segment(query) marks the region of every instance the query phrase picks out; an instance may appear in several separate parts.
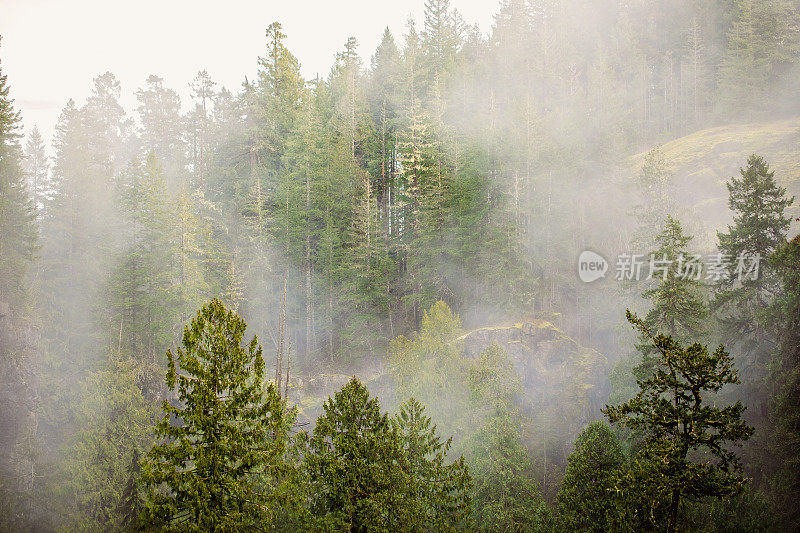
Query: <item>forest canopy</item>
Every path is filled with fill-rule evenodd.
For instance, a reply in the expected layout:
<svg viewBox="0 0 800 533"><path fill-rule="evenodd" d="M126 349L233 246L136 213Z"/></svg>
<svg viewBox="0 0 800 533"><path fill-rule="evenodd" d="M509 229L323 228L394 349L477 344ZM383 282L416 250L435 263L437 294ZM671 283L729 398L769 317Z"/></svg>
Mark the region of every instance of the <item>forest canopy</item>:
<svg viewBox="0 0 800 533"><path fill-rule="evenodd" d="M237 87L225 87L205 69L176 89L171 72L152 73L136 87L123 86L113 71L97 73L85 98L76 93L60 110L52 141L22 115L0 46L0 531L792 531L800 529L800 210L800 2L796 0L503 0L495 6L492 27L480 29L445 0L424 0L423 16L395 35L386 26L376 50L362 51L355 37L344 37L327 75L307 78L281 24L265 19L262 49Z"/></svg>

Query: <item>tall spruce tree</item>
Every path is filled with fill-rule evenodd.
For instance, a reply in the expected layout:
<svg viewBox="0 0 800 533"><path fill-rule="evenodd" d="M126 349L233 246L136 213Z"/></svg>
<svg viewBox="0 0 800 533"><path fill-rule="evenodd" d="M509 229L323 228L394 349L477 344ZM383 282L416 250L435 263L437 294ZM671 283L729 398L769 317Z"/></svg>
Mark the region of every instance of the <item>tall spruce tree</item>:
<svg viewBox="0 0 800 533"><path fill-rule="evenodd" d="M264 364L261 347L256 337L244 345L245 321L213 299L198 311L196 318L184 330L182 346L177 349L177 356L168 350L169 368L166 376L167 384L176 396L163 401L164 417L156 424L156 437L161 440L148 452L142 466L142 479L147 487L144 517L151 526L177 531L238 531L269 526L270 515L265 496L255 491L254 476L280 461L284 452L284 406L273 384L264 389Z"/></svg>
<svg viewBox="0 0 800 533"><path fill-rule="evenodd" d="M431 425L431 419L425 415L425 407L413 398L409 398L400 408L393 421L399 433L401 445L410 469L409 498L407 503L413 510L413 529L442 531L467 528L471 525L472 511L472 481L466 464L463 457L449 464L445 464L452 442L452 436L443 442L438 438L436 425Z"/></svg>
<svg viewBox="0 0 800 533"><path fill-rule="evenodd" d="M52 201L56 192L49 172L50 167L43 139L37 126L34 126L27 138L25 146L25 157L24 166L27 177L30 194L38 217L40 218L44 215L45 209Z"/></svg>
<svg viewBox="0 0 800 533"><path fill-rule="evenodd" d="M38 489L35 475L40 475L35 460L38 452L37 429L37 388L39 372L35 350L36 346L30 322L30 287L29 271L37 251L38 230L35 221L35 207L29 196L19 143L19 129L20 115L14 105L7 76L0 63L0 446L3 450L0 465L0 530L16 531L44 527L36 522L34 493Z"/></svg>
<svg viewBox="0 0 800 533"><path fill-rule="evenodd" d="M370 531L408 530L414 519L414 508L406 504L410 470L397 429L393 426L387 414L382 413L377 398L371 398L365 386L354 377L347 385L326 401L310 439L306 467L311 485L311 511L315 518L313 527L325 530Z"/></svg>
<svg viewBox="0 0 800 533"><path fill-rule="evenodd" d="M643 292L642 296L651 300L652 308L647 314L645 320L650 329L665 332L677 340L684 342L702 335L707 311L703 284L700 280L702 264L696 256L690 253L687 246L693 237L684 234L681 222L668 215L663 229L656 239L657 249L652 252L649 277L655 280L655 286Z"/></svg>
<svg viewBox="0 0 800 533"><path fill-rule="evenodd" d="M561 489L558 494L558 502L559 516L563 524L571 531L594 531L601 532L607 530L606 514L614 507L614 480L625 463L625 456L618 438L606 423L597 421L587 426L576 439L574 451L570 454Z"/></svg>
<svg viewBox="0 0 800 533"><path fill-rule="evenodd" d="M729 343L739 346L746 352L763 356L766 331L763 313L780 287L776 274L770 271L767 260L785 241L791 220L785 212L795 199L787 196L785 188L778 186L767 162L760 156L754 154L749 157L746 168L741 168L739 178L734 176L727 185L729 196L728 204L734 216L734 224L728 226L727 232L718 232L719 250L726 258L726 271L717 284L713 306L723 326L723 334ZM753 261L758 261L759 269L751 277L740 271L742 267L748 268Z"/></svg>
<svg viewBox="0 0 800 533"><path fill-rule="evenodd" d="M21 113L15 109L6 73L0 70L0 300L8 304L17 305L21 304L25 294L25 277L36 250L37 232L34 220L35 212L29 196L27 184L22 166L22 153L19 145Z"/></svg>

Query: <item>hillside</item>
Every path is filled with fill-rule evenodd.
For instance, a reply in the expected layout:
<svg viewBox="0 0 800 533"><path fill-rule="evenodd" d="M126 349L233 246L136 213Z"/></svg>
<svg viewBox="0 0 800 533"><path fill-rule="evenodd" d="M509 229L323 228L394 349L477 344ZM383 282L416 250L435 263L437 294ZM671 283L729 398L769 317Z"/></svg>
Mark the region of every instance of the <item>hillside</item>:
<svg viewBox="0 0 800 533"><path fill-rule="evenodd" d="M769 162L779 184L787 188L789 193L800 199L800 117L780 121L722 126L698 131L663 144L662 149L670 169L674 174L675 192L683 207L692 211L700 220L704 221L708 237L714 237L717 229L730 219L727 204L728 193L725 184L744 164L748 156L754 153L761 155ZM634 178L641 167L645 155L644 151L627 159L628 177ZM796 202L790 212L794 216L800 215L800 209Z"/></svg>

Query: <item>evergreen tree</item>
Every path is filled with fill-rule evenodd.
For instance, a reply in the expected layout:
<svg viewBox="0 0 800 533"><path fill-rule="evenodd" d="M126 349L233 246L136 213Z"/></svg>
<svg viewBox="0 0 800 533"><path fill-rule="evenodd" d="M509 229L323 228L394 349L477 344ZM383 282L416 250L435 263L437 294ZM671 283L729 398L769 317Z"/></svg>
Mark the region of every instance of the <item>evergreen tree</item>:
<svg viewBox="0 0 800 533"><path fill-rule="evenodd" d="M535 465L523 443L519 431L519 422L513 414L499 412L474 436L470 462L475 487L474 504L476 529L480 531L501 531L516 532L549 531L554 527L548 509L543 499L537 482Z"/></svg>
<svg viewBox="0 0 800 533"><path fill-rule="evenodd" d="M751 112L748 107L762 108L764 103L775 97L771 84L765 84L763 80L784 77L797 65L797 54L800 49L800 12L796 3L788 0L772 0L765 2L742 0L735 3L737 12L728 32L725 53L719 74L719 111L747 114Z"/></svg>
<svg viewBox="0 0 800 533"><path fill-rule="evenodd" d="M406 498L410 474L409 467L397 430L392 424L387 414L381 412L378 400L370 397L366 387L354 377L345 387L325 402L323 414L319 418L310 439L306 465L311 485L311 511L315 518L313 527L326 530L375 531L408 530L413 518L414 508L407 505Z"/></svg>
<svg viewBox="0 0 800 533"><path fill-rule="evenodd" d="M73 531L97 531L120 530L126 522L130 525L132 514L139 503L131 467L138 458L139 451L150 445L152 436L149 426L154 413L150 403L146 401L137 382L137 367L131 362L110 361L101 370L90 374L84 385L79 404L73 406L79 429L69 442L57 485L58 501L66 506L60 510L64 519L63 528Z"/></svg>
<svg viewBox="0 0 800 533"><path fill-rule="evenodd" d="M141 145L141 156L146 157L151 151L162 164L169 189L174 192L184 181L186 147L184 139L184 121L181 115L181 99L175 91L164 86L164 79L151 74L146 80L147 88L136 90L136 96L138 103L137 110L140 122L139 141Z"/></svg>
<svg viewBox="0 0 800 533"><path fill-rule="evenodd" d="M702 334L704 321L707 315L707 306L703 295L704 287L700 280L702 263L688 251L687 245L693 237L684 234L681 223L668 215L664 228L656 240L658 248L652 253L649 277L657 280L655 286L645 291L642 296L651 300L653 306L646 316L645 321L651 330L663 331L681 342L697 337Z"/></svg>
<svg viewBox="0 0 800 533"><path fill-rule="evenodd" d="M458 340L461 330L461 319L441 300L423 313L420 331L413 337L397 336L390 344L387 362L396 387L397 395L401 397L414 397L426 405L432 406L433 418L445 434L462 435L471 428L474 412L460 408L470 402L469 377L469 363L462 355L463 344ZM448 398L449 402L440 402L440 398Z"/></svg>
<svg viewBox="0 0 800 533"><path fill-rule="evenodd" d="M31 321L29 271L37 253L38 230L35 220L35 207L29 196L19 142L19 128L20 114L15 108L7 76L0 62L0 446L3 450L0 459L0 530L15 531L43 527L36 512L39 484L35 477L40 475L38 460L39 448L37 425L38 399L37 390L40 374L36 351L38 347Z"/></svg>
<svg viewBox="0 0 800 533"><path fill-rule="evenodd" d="M256 336L244 345L245 322L217 300L213 300L199 310L196 318L185 328L182 345L175 354L168 350L169 368L167 374L167 384L177 397L163 402L164 417L156 424L156 435L161 441L150 450L142 466L142 479L148 488L144 517L151 525L177 531L234 531L269 526L270 517L265 496L254 491L254 476L279 463L284 452L284 407L273 385L263 388L264 363Z"/></svg>
<svg viewBox="0 0 800 533"><path fill-rule="evenodd" d="M409 499L407 504L411 506L415 530L430 530L441 531L468 528L471 522L472 507L471 497L472 485L467 466L462 457L450 464L444 464L452 442L452 436L442 443L437 433L436 425L432 426L430 417L425 416L425 407L414 398L410 398L401 407L394 420L411 474Z"/></svg>
<svg viewBox="0 0 800 533"><path fill-rule="evenodd" d="M190 121L192 125L192 157L196 186L203 190L204 187L211 145L212 136L210 120L210 113L215 95L214 87L216 83L212 80L207 71L203 70L198 72L190 85L192 96L195 101L195 107L190 116Z"/></svg>
<svg viewBox="0 0 800 533"><path fill-rule="evenodd" d="M558 494L558 506L560 518L565 527L572 531L607 531L606 513L614 507L614 482L619 470L625 463L624 453L617 437L605 422L594 422L583 430L576 440L574 451L570 454L561 489Z"/></svg>
<svg viewBox="0 0 800 533"><path fill-rule="evenodd" d="M15 109L6 74L0 69L0 301L16 306L22 303L25 295L25 280L28 269L36 251L37 233L36 226L34 222L35 206L31 204L24 172L22 166L22 154L19 144L19 131L20 113Z"/></svg>
<svg viewBox="0 0 800 533"><path fill-rule="evenodd" d="M772 493L777 501L777 506L781 514L781 522L787 530L794 530L800 527L800 510L796 504L800 495L800 410L800 333L800 249L800 237L796 237L779 248L772 258L771 263L783 286L783 290L770 306L770 317L778 333L778 343L770 378L774 393L770 409L770 419L775 425L770 440L771 448L779 465L773 475Z"/></svg>
<svg viewBox="0 0 800 533"><path fill-rule="evenodd" d="M680 528L681 506L685 498L698 499L709 496L717 497L739 492L746 481L738 471L741 467L736 454L728 448L750 438L754 430L741 419L744 408L741 401L722 407L707 404L706 396L720 391L724 385L740 383L732 359L721 344L712 354L704 345L696 343L686 347L672 337L653 332L645 321L628 311L627 320L650 341L657 358L655 368L649 376L638 381L640 391L632 400L617 406L606 406L604 412L610 421L636 431L643 439L642 446L630 469L621 476L622 523L630 523L630 513L639 514L639 520L650 521L649 526L673 532Z"/></svg>
<svg viewBox="0 0 800 533"><path fill-rule="evenodd" d="M117 266L112 270L108 285L108 330L113 331L110 344L114 344L119 357L136 359L141 373L141 388L149 399L155 397L160 387L158 376L164 371L159 356L174 339L180 318L175 283L178 279L174 272L178 262L176 251L178 245L174 218L169 205L166 179L154 152L150 152L144 165L134 161L119 182L119 203L125 218L126 245L121 252ZM190 283L185 275L181 286L184 290Z"/></svg>
<svg viewBox="0 0 800 533"><path fill-rule="evenodd" d="M748 159L746 168L740 169L740 177L732 177L727 186L729 193L728 205L734 215L734 224L728 226L728 232L718 232L720 251L726 259L724 274L719 279L713 304L723 326L723 332L729 342L741 346L743 350L757 356L747 365L759 362L759 355L763 357L765 335L764 312L779 288L779 282L769 268L759 269L750 276L747 271L755 262L766 261L785 241L791 220L785 213L795 198L786 197L786 189L778 186L765 160L758 155L751 155Z"/></svg>
<svg viewBox="0 0 800 533"><path fill-rule="evenodd" d="M38 217L42 217L46 207L50 205L56 193L49 171L49 164L43 140L37 126L34 126L27 139L25 147L25 161L24 166L28 179L28 185L31 197Z"/></svg>

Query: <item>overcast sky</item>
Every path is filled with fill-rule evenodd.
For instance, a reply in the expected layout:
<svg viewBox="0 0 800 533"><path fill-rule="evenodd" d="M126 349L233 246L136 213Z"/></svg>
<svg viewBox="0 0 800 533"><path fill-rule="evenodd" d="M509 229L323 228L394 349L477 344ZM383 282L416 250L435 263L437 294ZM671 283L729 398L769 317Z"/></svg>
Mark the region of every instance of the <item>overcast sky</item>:
<svg viewBox="0 0 800 533"><path fill-rule="evenodd" d="M186 106L189 82L199 69L207 69L215 81L237 93L245 76L252 77L256 70L257 57L264 54L266 26L276 20L282 24L289 48L299 59L304 77L326 76L336 54L350 35L356 36L360 45L359 51L367 65L385 27L389 27L399 44L409 15L421 24L424 0L280 0L245 1L241 0L210 1L200 0L0 0L0 56L3 72L7 74L17 108L21 109L26 132L37 123L49 145L59 112L70 97L82 104L90 91L92 78L106 71L112 71L122 82L122 103L130 112L135 105L134 93L151 73L165 78L165 84L179 92ZM459 10L469 24L477 23L485 34L489 31L499 4L498 0L451 0L451 6Z"/></svg>

